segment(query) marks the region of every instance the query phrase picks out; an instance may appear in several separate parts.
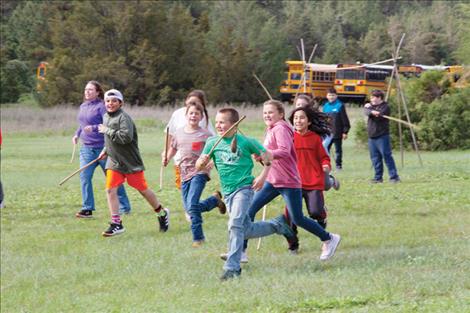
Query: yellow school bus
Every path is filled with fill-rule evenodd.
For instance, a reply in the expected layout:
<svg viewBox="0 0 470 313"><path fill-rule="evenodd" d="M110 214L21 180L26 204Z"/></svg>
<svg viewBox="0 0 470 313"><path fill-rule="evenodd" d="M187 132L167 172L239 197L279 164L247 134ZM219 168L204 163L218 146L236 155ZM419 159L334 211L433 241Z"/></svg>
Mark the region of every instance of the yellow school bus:
<svg viewBox="0 0 470 313"><path fill-rule="evenodd" d="M313 98L325 98L327 89L333 88L334 84L336 65L326 64L306 63L302 61L286 61L286 78L282 83L280 87L280 92L282 101L289 101L293 99L296 94L307 94L312 95Z"/></svg>
<svg viewBox="0 0 470 313"><path fill-rule="evenodd" d="M367 98L371 91L376 89L386 91L387 87L386 80L391 74L394 66L380 65L356 64L337 64L336 78L334 82L334 87L336 90L339 97L344 100L362 102Z"/></svg>

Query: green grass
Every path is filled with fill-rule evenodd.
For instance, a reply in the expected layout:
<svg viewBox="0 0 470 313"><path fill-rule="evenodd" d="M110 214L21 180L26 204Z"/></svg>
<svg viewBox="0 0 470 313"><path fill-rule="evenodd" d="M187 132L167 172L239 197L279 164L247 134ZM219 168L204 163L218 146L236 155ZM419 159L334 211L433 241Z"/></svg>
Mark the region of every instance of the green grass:
<svg viewBox="0 0 470 313"><path fill-rule="evenodd" d="M403 183L372 185L368 183L372 172L367 150L354 147L353 137L345 141L344 170L336 174L342 184L341 190L325 193L329 213L329 230L341 234L343 239L336 255L330 262L319 263L320 241L300 229L301 253L296 256L288 255L284 238L273 236L263 239L261 250L257 252L255 241L249 246L249 264L243 265L242 279L223 283L218 282L223 263L217 256L227 248L227 218L214 211L206 214L204 228L208 242L200 249L192 249L189 226L185 220L178 191L173 187L172 169L165 169L163 191L157 194L163 203L171 209L171 228L167 234L157 233L155 216L136 190L127 189L133 206L132 215L124 217L127 233L115 238L103 238L100 234L106 227L109 218L105 198L103 176L97 170L94 178L97 209L94 220L77 220L73 215L80 207L79 180L76 176L60 188L58 182L78 167L78 161L70 165L71 136L9 134L4 130L1 165L6 207L1 210L1 312L300 312L470 312L470 255L469 234L470 214L470 151L454 151L434 153L422 152L424 166L420 167L414 152L405 152L405 168L398 167ZM161 147L163 140L161 123L144 120L136 124L143 127L139 139L146 170L146 176L152 189L158 190ZM263 133L262 122L246 122L243 132L260 138ZM283 206L280 199L269 205L268 216L279 215ZM218 188L218 178L215 172L204 194ZM399 166L399 153L395 151L395 158Z"/></svg>

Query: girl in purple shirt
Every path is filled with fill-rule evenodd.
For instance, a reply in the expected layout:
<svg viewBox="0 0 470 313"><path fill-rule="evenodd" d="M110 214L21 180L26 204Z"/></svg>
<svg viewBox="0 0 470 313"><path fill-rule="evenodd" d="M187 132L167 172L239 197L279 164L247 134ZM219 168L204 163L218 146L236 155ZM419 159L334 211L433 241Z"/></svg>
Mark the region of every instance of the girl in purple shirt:
<svg viewBox="0 0 470 313"><path fill-rule="evenodd" d="M104 135L98 132L98 125L103 123L103 116L106 112L105 106L103 100L104 92L100 84L96 81L89 81L86 86L84 92L84 101L80 106L80 110L78 116L79 125L72 139L72 144L77 145L80 138L82 145L80 149L80 168L98 157L104 146ZM95 163L80 173L80 179L82 198L82 207L80 211L76 213L76 218L91 218L95 207L92 180L95 169L98 165L105 171L106 158ZM131 207L127 195L122 185L118 190L121 213L130 213Z"/></svg>

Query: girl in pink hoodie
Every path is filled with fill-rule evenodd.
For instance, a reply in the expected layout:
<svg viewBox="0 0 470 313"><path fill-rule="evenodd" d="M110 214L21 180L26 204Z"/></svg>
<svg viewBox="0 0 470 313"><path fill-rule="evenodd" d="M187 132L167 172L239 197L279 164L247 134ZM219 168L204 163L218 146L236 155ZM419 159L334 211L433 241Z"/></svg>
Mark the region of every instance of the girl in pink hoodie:
<svg viewBox="0 0 470 313"><path fill-rule="evenodd" d="M293 223L318 237L324 243L320 260L326 260L332 257L340 241L340 236L326 232L316 221L308 218L302 213L302 185L300 176L297 167L297 159L293 140L294 132L292 128L285 120L285 112L281 102L274 100L267 100L263 106L263 117L267 128L264 145L272 154L274 159L269 173L262 189L255 193L252 203L248 211L249 216L253 221L257 212L264 206L281 194L286 204L291 219Z"/></svg>

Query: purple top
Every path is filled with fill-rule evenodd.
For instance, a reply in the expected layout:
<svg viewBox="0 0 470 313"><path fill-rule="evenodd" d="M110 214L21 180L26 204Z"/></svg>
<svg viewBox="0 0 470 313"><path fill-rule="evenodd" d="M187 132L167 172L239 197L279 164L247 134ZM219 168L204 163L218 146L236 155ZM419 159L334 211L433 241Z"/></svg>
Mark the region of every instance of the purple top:
<svg viewBox="0 0 470 313"><path fill-rule="evenodd" d="M106 108L102 99L97 98L91 101L86 101L81 104L77 120L79 121L79 126L76 131L75 135L81 139L83 145L88 147L95 148L104 148L104 135L98 132L98 125L103 123L103 116L106 112ZM86 126L92 126L92 132L87 132L83 130Z"/></svg>

